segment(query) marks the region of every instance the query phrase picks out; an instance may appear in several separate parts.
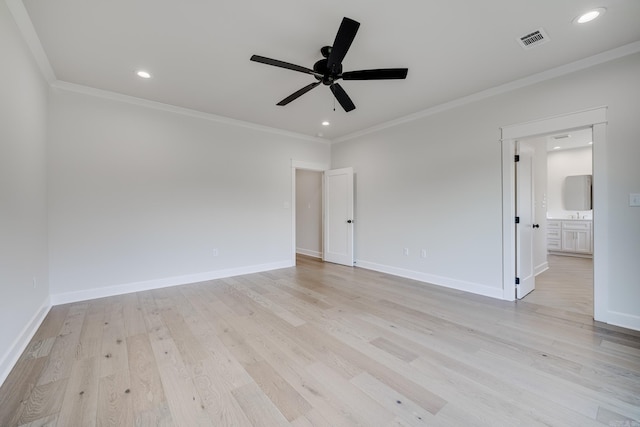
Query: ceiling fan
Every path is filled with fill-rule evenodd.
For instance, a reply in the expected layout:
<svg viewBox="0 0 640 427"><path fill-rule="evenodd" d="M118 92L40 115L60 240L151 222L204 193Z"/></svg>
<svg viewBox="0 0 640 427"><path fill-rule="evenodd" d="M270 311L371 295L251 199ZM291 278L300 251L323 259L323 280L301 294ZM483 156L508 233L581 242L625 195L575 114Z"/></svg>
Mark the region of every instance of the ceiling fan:
<svg viewBox="0 0 640 427"><path fill-rule="evenodd" d="M321 84L327 85L346 113L355 109L355 105L342 87L336 81L340 79L347 80L371 80L406 79L408 68L373 69L342 72L342 62L348 51L361 24L349 18L344 17L337 33L333 46L325 46L321 48L321 53L324 58L316 62L312 69L281 61L257 55L253 55L249 60L312 75L318 80L297 91L280 101L277 105L284 106Z"/></svg>

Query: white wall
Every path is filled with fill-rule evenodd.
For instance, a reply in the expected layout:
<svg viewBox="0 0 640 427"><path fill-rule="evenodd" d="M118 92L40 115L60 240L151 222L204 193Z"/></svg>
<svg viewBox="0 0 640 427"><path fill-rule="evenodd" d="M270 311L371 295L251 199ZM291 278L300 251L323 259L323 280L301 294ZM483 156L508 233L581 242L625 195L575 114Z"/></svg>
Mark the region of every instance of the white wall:
<svg viewBox="0 0 640 427"><path fill-rule="evenodd" d="M480 293L499 296L502 279L502 217L500 127L604 105L608 106L606 161L609 174L605 205L609 210L610 221L607 226L609 261L607 285L609 289L608 311L640 329L640 262L640 208L628 207L628 194L640 191L640 169L636 166L640 155L640 121L636 118L640 107L640 53L403 124L336 144L332 148L332 168L353 166L357 175L357 217L356 226L358 265L398 273ZM419 248L427 248L427 259L419 258ZM403 246L411 249L408 258L402 255Z"/></svg>
<svg viewBox="0 0 640 427"><path fill-rule="evenodd" d="M549 195L548 216L551 218L569 218L578 214L582 217L585 215L591 216L591 211L570 211L566 210L563 202L563 197L564 181L567 176L578 175L591 175L593 170L592 163L592 147L581 147L572 149L557 151L552 151L548 153L548 185Z"/></svg>
<svg viewBox="0 0 640 427"><path fill-rule="evenodd" d="M54 302L82 299L107 294L181 283L290 265L292 251L291 160L329 163L329 146L322 143L204 119L64 90L57 89L52 92L51 106L49 162L50 209L49 213L51 290Z"/></svg>
<svg viewBox="0 0 640 427"><path fill-rule="evenodd" d="M322 172L297 169L296 172L296 249L297 253L322 258L322 180L323 176Z"/></svg>
<svg viewBox="0 0 640 427"><path fill-rule="evenodd" d="M45 171L47 102L48 88L19 33L4 1L0 5L0 51L3 57L0 70L0 326L0 385L6 376L48 309L49 288L47 266L46 199Z"/></svg>

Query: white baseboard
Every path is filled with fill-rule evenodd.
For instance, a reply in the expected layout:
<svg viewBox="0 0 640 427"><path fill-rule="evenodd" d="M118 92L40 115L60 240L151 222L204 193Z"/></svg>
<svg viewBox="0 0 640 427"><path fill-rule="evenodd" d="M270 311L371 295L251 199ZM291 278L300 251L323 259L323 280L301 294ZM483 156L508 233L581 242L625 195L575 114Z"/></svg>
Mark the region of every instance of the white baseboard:
<svg viewBox="0 0 640 427"><path fill-rule="evenodd" d="M20 357L27 347L29 343L44 320L52 306L52 305L48 296L42 305L23 329L11 346L7 349L5 353L1 355L0 366L0 386L3 384Z"/></svg>
<svg viewBox="0 0 640 427"><path fill-rule="evenodd" d="M137 282L90 289L72 292L60 293L51 295L51 301L52 305L57 305L106 297L161 288L194 283L224 278L267 271L284 268L293 267L294 265L290 260L278 262L233 268L193 274L146 281Z"/></svg>
<svg viewBox="0 0 640 427"><path fill-rule="evenodd" d="M540 274L549 269L549 265L547 261L544 262L534 268L534 276L536 276Z"/></svg>
<svg viewBox="0 0 640 427"><path fill-rule="evenodd" d="M606 323L613 325L622 327L633 330L640 331L640 316L631 315L629 314L611 311L607 311L607 319Z"/></svg>
<svg viewBox="0 0 640 427"><path fill-rule="evenodd" d="M318 258L322 259L322 253L317 251L310 250L301 248L296 248L296 253L299 254L316 258Z"/></svg>
<svg viewBox="0 0 640 427"><path fill-rule="evenodd" d="M357 260L356 265L358 267L381 272L440 286L468 292L499 299L503 299L503 292L502 288L492 287L478 283L463 281L416 271L399 268L365 261L361 260Z"/></svg>

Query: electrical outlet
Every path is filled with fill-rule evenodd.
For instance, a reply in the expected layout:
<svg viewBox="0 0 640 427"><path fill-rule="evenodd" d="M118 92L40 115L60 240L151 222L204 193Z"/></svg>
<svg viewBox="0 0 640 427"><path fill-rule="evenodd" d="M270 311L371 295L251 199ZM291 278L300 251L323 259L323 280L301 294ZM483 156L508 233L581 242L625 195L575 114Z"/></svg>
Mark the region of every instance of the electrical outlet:
<svg viewBox="0 0 640 427"><path fill-rule="evenodd" d="M214 257L220 256L219 255L219 251L216 247L215 249L213 249L212 253Z"/></svg>
<svg viewBox="0 0 640 427"><path fill-rule="evenodd" d="M422 249L421 252L421 258L426 258L427 256L427 251L426 249Z"/></svg>
<svg viewBox="0 0 640 427"><path fill-rule="evenodd" d="M636 207L640 206L640 193L631 193L629 196L629 206Z"/></svg>
<svg viewBox="0 0 640 427"><path fill-rule="evenodd" d="M406 256L409 256L409 248L404 248L403 250L403 254Z"/></svg>

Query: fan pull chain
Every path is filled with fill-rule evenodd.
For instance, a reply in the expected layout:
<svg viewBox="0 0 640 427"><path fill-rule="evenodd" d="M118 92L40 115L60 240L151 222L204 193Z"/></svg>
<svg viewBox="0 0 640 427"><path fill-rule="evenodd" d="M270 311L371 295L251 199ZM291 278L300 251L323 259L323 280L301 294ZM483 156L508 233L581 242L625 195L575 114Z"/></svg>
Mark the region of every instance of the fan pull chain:
<svg viewBox="0 0 640 427"><path fill-rule="evenodd" d="M336 109L335 105L336 103L336 99L337 98L333 97L333 110L335 113Z"/></svg>

